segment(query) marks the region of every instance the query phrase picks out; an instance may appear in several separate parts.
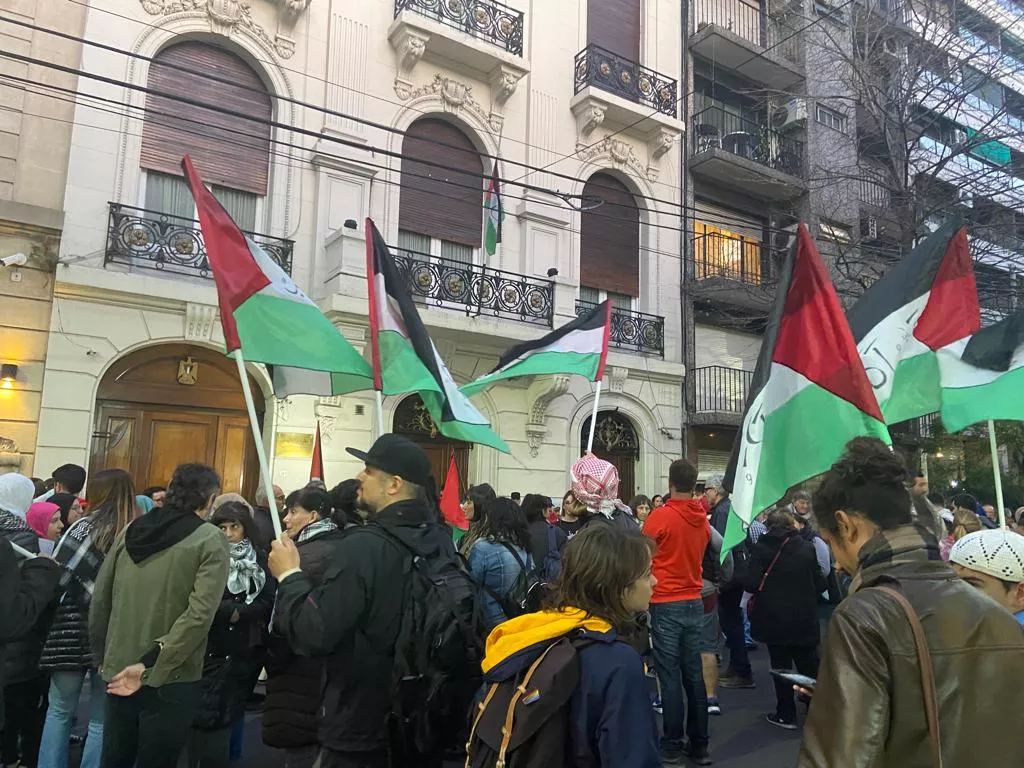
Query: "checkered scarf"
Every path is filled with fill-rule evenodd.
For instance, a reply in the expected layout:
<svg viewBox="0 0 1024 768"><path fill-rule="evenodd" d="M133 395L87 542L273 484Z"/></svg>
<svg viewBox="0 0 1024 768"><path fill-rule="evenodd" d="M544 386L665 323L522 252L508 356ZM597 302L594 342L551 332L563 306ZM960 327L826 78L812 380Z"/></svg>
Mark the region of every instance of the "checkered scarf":
<svg viewBox="0 0 1024 768"><path fill-rule="evenodd" d="M914 524L908 524L889 530L880 531L863 546L859 554L859 570L852 580L849 591L851 595L865 584L871 585L895 565L912 562L941 561L938 544L927 531Z"/></svg>
<svg viewBox="0 0 1024 768"><path fill-rule="evenodd" d="M575 462L571 468L571 489L576 498L587 507L590 512L601 513L610 517L616 508L633 514L631 510L618 499L619 487L619 478L617 470L614 465L591 454L587 454Z"/></svg>
<svg viewBox="0 0 1024 768"><path fill-rule="evenodd" d="M64 569L59 583L61 588L76 597L80 597L86 605L91 598L95 580L106 556L93 545L91 534L92 522L91 517L84 517L73 524L63 535L58 542L52 554L53 559Z"/></svg>

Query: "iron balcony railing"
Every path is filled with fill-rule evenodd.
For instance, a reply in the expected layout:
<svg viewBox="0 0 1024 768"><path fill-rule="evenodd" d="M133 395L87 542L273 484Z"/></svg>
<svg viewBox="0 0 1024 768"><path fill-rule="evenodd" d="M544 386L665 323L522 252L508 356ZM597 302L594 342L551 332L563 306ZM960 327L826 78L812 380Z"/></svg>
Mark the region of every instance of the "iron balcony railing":
<svg viewBox="0 0 1024 768"><path fill-rule="evenodd" d="M889 189L879 181L868 177L861 177L859 180L859 197L861 201L869 205L879 208L889 208L891 201L891 197Z"/></svg>
<svg viewBox="0 0 1024 768"><path fill-rule="evenodd" d="M703 413L724 413L743 414L753 375L751 371L715 365L697 368L694 370L696 411Z"/></svg>
<svg viewBox="0 0 1024 768"><path fill-rule="evenodd" d="M743 0L697 0L695 4L695 18L694 29L699 30L708 25L718 26L749 42L766 49L770 49L772 53L796 64L803 64L803 48L799 32L801 27L798 8L781 10L771 15L762 10L763 6Z"/></svg>
<svg viewBox="0 0 1024 768"><path fill-rule="evenodd" d="M397 267L405 277L414 299L428 305L463 310L467 316L488 315L516 320L527 323L551 326L553 318L553 282L506 272L481 265L436 257L429 254L396 247L391 247Z"/></svg>
<svg viewBox="0 0 1024 768"><path fill-rule="evenodd" d="M698 153L718 148L773 169L802 178L804 170L804 143L788 135L772 129L764 123L748 119L718 106L704 108L693 117L693 149Z"/></svg>
<svg viewBox="0 0 1024 768"><path fill-rule="evenodd" d="M166 273L210 279L212 274L204 242L198 221L157 211L133 207L111 202L109 206L108 231L104 264L118 264L136 268L158 270ZM291 274L294 242L291 240L247 232L248 237L262 248L287 274Z"/></svg>
<svg viewBox="0 0 1024 768"><path fill-rule="evenodd" d="M591 43L577 54L575 60L575 94L580 93L585 87L596 87L674 118L677 114L677 81Z"/></svg>
<svg viewBox="0 0 1024 768"><path fill-rule="evenodd" d="M695 232L693 243L694 247L695 279L699 281L716 278L724 278L738 281L750 285L767 284L771 266L768 247L756 239L723 230L713 231Z"/></svg>
<svg viewBox="0 0 1024 768"><path fill-rule="evenodd" d="M474 0L395 0L395 16L406 10L436 20L442 24L486 41L516 56L523 56L524 13L492 0L485 2Z"/></svg>
<svg viewBox="0 0 1024 768"><path fill-rule="evenodd" d="M664 355L664 317L613 307L612 312L612 323L609 344L617 348L633 350L644 354ZM576 311L578 315L591 311L597 305L593 302L578 300L576 304Z"/></svg>

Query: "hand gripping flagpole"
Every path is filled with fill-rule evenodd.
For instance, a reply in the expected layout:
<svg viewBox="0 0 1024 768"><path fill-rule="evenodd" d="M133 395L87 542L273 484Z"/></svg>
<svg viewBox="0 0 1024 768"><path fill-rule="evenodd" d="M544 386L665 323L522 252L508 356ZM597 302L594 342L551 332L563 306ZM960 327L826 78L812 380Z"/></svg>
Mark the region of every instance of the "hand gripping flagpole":
<svg viewBox="0 0 1024 768"><path fill-rule="evenodd" d="M587 446L587 453L592 452L593 445L601 391L602 387L602 380L597 380L592 415L590 423L589 434Z"/></svg>
<svg viewBox="0 0 1024 768"><path fill-rule="evenodd" d="M1006 529L1006 519L1003 499L1000 468L995 432L994 421L990 419L988 423L989 440L993 467L995 491L996 495L999 524L1002 529Z"/></svg>
<svg viewBox="0 0 1024 768"><path fill-rule="evenodd" d="M261 476L271 513L271 520L275 533L275 538L282 539L283 533L274 495L272 479L262 437L260 430L248 377L245 367L241 349L235 349L233 353L237 366L249 417L261 472Z"/></svg>

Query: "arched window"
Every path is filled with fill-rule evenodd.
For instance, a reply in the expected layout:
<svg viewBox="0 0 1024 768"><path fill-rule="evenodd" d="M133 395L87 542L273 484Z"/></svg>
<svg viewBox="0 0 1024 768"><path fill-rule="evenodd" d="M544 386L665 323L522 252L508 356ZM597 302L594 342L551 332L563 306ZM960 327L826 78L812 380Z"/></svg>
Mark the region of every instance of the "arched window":
<svg viewBox="0 0 1024 768"><path fill-rule="evenodd" d="M183 154L189 154L206 183L243 230L256 230L259 200L267 195L269 166L272 108L271 97L256 72L239 57L223 49L194 40L174 44L159 52L150 66L140 165L146 171L144 208L185 218L194 218L193 200L184 182L180 165ZM196 104L231 110L230 115Z"/></svg>
<svg viewBox="0 0 1024 768"><path fill-rule="evenodd" d="M631 309L633 297L639 296L639 249L640 233L639 210L633 195L621 181L606 173L595 173L584 185L583 196L598 198L603 201L601 205L581 213L580 297L583 302L595 302L611 297L616 307Z"/></svg>
<svg viewBox="0 0 1024 768"><path fill-rule="evenodd" d="M636 463L639 457L639 440L635 427L629 418L616 411L602 411L598 413L593 446L593 451L596 456L613 464L618 471L620 481L619 498L627 503L635 494ZM581 427L581 453L586 452L591 420L588 416ZM647 493L663 493L660 489L656 490L646 489Z"/></svg>
<svg viewBox="0 0 1024 768"><path fill-rule="evenodd" d="M616 0L612 2L605 0L588 0L587 15L588 44L600 46L612 53L640 64L641 14L641 0Z"/></svg>
<svg viewBox="0 0 1024 768"><path fill-rule="evenodd" d="M448 438L440 433L418 393L405 398L398 406L394 414L392 431L396 434L401 434L419 445L426 453L430 461L434 478L440 492L446 479L450 461L454 455L460 478L460 495L467 487L468 468L470 444Z"/></svg>
<svg viewBox="0 0 1024 768"><path fill-rule="evenodd" d="M404 250L465 263L473 262L474 251L481 246L483 220L483 165L478 152L468 137L451 123L435 118L423 118L410 125L403 142L398 246Z"/></svg>

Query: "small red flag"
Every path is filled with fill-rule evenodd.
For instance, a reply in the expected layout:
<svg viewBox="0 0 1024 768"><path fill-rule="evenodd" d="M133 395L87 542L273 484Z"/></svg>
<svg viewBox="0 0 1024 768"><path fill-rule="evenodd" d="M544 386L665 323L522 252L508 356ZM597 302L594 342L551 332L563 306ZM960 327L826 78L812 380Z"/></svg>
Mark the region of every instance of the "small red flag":
<svg viewBox="0 0 1024 768"><path fill-rule="evenodd" d="M459 475L457 465L453 454L449 467L444 487L440 500L440 508L446 522L455 527L465 531L469 528L469 523L461 506L460 500Z"/></svg>
<svg viewBox="0 0 1024 768"><path fill-rule="evenodd" d="M317 422L315 441L313 450L310 474L310 480L317 479L324 481L324 474L321 441L321 436L319 423Z"/></svg>

